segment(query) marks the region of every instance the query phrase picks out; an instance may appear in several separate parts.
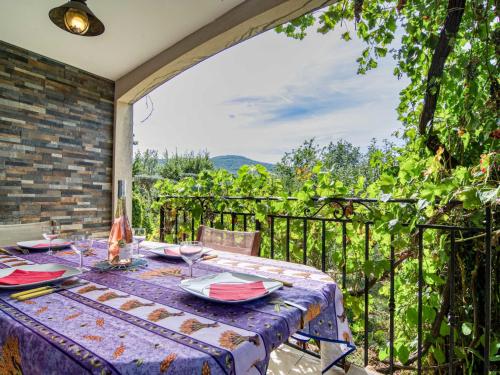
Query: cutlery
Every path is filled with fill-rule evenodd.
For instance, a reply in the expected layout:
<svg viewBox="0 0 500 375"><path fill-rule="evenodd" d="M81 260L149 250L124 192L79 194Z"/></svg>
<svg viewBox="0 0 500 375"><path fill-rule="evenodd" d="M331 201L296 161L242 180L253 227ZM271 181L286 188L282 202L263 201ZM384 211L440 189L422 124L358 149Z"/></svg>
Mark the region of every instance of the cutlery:
<svg viewBox="0 0 500 375"><path fill-rule="evenodd" d="M293 283L291 282L286 281L278 279L272 278L268 278L273 281L282 283L283 285L284 286L289 287L293 287Z"/></svg>
<svg viewBox="0 0 500 375"><path fill-rule="evenodd" d="M64 286L38 288L27 291L16 293L10 296L10 297L19 301L23 301L39 297L57 292L64 290L73 288L89 284L89 282L76 282L76 283Z"/></svg>
<svg viewBox="0 0 500 375"><path fill-rule="evenodd" d="M290 306L294 307L304 312L307 312L307 308L303 306L287 300L284 300L283 303Z"/></svg>
<svg viewBox="0 0 500 375"><path fill-rule="evenodd" d="M0 249L0 253L7 255L11 255L11 253L6 250L7 249L1 248Z"/></svg>
<svg viewBox="0 0 500 375"><path fill-rule="evenodd" d="M307 312L307 308L303 306L287 300L279 299L274 299L269 302L269 303L274 305L275 312L279 312L281 307L283 307L287 308L287 306L295 307L296 308L303 312Z"/></svg>
<svg viewBox="0 0 500 375"><path fill-rule="evenodd" d="M21 247L16 247L16 249L20 251L25 255L29 254L29 250Z"/></svg>
<svg viewBox="0 0 500 375"><path fill-rule="evenodd" d="M219 256L217 255L208 255L206 256L202 256L201 260L203 261L217 258Z"/></svg>
<svg viewBox="0 0 500 375"><path fill-rule="evenodd" d="M84 281L77 279L75 280L67 280L59 284L51 284L40 287L29 289L14 293L10 295L10 298L14 298L14 299L26 294L31 294L37 292L46 290L60 287L71 288L75 286L77 286Z"/></svg>

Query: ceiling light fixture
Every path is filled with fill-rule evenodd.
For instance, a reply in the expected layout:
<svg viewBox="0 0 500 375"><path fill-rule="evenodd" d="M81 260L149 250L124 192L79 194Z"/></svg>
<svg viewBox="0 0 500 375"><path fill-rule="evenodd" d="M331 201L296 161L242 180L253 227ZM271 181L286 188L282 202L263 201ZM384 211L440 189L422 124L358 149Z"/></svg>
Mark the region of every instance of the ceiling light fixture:
<svg viewBox="0 0 500 375"><path fill-rule="evenodd" d="M85 36L96 36L101 34L104 32L105 28L103 24L93 13L86 4L86 0L71 0L61 6L51 9L49 13L49 17L56 26L73 34Z"/></svg>

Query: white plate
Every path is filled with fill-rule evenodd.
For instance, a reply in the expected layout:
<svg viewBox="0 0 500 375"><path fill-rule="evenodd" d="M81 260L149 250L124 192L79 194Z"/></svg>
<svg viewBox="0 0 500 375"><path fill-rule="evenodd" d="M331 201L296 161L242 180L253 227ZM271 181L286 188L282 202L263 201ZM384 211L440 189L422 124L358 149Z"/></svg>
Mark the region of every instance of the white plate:
<svg viewBox="0 0 500 375"><path fill-rule="evenodd" d="M73 277L80 275L83 272L76 268L60 264L50 263L45 264L40 264L26 265L2 269L0 269L0 278L5 277L9 275L16 269L27 271L50 272L59 271L63 270L66 272L59 277L54 279L43 281L25 284L13 285L0 285L0 289L14 289L32 287L45 285L55 283Z"/></svg>
<svg viewBox="0 0 500 375"><path fill-rule="evenodd" d="M35 240L33 241L25 241L19 242L18 241L17 246L28 249L33 250L37 250L41 251L50 249L49 248L49 246L37 247L33 247L40 244L47 244L50 242L47 240ZM69 245L65 245L64 243L66 243L70 242L69 240L61 239L54 239L52 242L52 248L53 250L57 250L69 247Z"/></svg>
<svg viewBox="0 0 500 375"><path fill-rule="evenodd" d="M165 247L179 249L181 245L173 244L169 244L165 245L161 246L163 247L151 249L141 248L141 250L145 250L150 252L156 255L167 258L168 259L172 259L179 260L183 258L179 255L174 255L166 254L164 250L165 250ZM213 249L205 248L204 248L202 252L202 255L207 253L208 252Z"/></svg>
<svg viewBox="0 0 500 375"><path fill-rule="evenodd" d="M187 292L194 295L207 300L223 303L234 304L245 303L265 297L279 289L284 285L281 282L256 275L232 272L225 272L217 274L204 276L193 279L182 280L180 283L180 287ZM258 281L263 281L264 286L267 290L267 293L260 296L250 298L245 300L231 301L217 299L209 296L209 285L216 283L236 283L243 284Z"/></svg>

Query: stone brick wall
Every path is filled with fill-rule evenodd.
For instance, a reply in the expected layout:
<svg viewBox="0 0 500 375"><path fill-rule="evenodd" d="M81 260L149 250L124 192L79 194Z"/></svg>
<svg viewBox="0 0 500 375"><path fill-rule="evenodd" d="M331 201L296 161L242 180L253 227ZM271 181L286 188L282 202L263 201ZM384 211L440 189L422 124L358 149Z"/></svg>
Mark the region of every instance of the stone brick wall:
<svg viewBox="0 0 500 375"><path fill-rule="evenodd" d="M111 217L113 112L114 82L0 41L0 224L28 223L54 219L59 221L64 231L78 231L101 232L109 230Z"/></svg>

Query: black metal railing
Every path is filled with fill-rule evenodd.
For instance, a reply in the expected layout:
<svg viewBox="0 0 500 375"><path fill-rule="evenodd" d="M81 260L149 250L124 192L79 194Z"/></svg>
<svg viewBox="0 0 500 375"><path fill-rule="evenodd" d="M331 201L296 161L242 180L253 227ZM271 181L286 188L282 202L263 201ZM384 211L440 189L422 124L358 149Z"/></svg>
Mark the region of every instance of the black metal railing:
<svg viewBox="0 0 500 375"><path fill-rule="evenodd" d="M481 240L485 249L476 253L482 258L479 263L484 271L484 280L479 281L485 289L480 301L484 304L481 325L484 337L482 364L475 367L485 374L490 372L490 349L492 329L492 268L496 252L492 252L492 236L495 220L490 206L484 207L484 220L478 225L456 225L434 221L413 225L413 232L406 232L409 223L401 223L401 233L388 230L389 244L389 266L378 278L365 271L361 271L363 282L361 288L348 290L349 276L347 266L350 238L347 233L364 234L364 251L359 261L367 263L379 256L370 241L374 223L367 218L372 206L383 203L377 199L343 198L311 198L313 204L306 207L302 215L287 213L265 213L265 221L248 207L271 201L298 201L298 198L228 196L224 197L196 196L163 196L160 211L160 241L170 240L175 242L189 238L194 239L198 224L205 224L231 230L258 230L262 232L261 256L317 265L323 272L335 267L340 277L342 289L353 297L363 297L363 364L368 366L370 338L370 289L383 280L389 282L389 297L387 305L389 316L389 354L384 371L391 374L400 369L415 371L419 374L432 368L434 372L447 367L450 374L456 374L458 360L455 354L456 334L460 317L457 313L456 296L457 250L463 252L468 242ZM415 259L417 272L417 351L403 364L395 364L395 315L396 309L395 282L397 267L410 258ZM424 250L433 244L424 238L431 231L439 231L440 235L433 238L439 240L444 235L449 244L447 280L442 293L442 305L432 325L426 324L428 330L424 332ZM434 323L444 321L447 316L449 328L446 363L424 368L422 360L430 345L424 336L436 334L441 328ZM333 224L341 237L340 264L333 264L330 244L327 240L327 233ZM399 236L410 236L416 252L401 255L396 259L395 249ZM418 199L389 199L382 202L387 205L416 206ZM308 236L311 230L319 236L319 246L310 250ZM291 225L302 226L300 242L291 237ZM282 224L285 240L276 239L276 223ZM299 257L291 249L292 243L300 243L302 253ZM451 210L461 206L461 202L448 202L447 207ZM358 230L347 229L356 224ZM407 364L416 362L416 368ZM242 213L237 209L246 209Z"/></svg>

